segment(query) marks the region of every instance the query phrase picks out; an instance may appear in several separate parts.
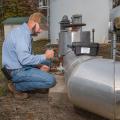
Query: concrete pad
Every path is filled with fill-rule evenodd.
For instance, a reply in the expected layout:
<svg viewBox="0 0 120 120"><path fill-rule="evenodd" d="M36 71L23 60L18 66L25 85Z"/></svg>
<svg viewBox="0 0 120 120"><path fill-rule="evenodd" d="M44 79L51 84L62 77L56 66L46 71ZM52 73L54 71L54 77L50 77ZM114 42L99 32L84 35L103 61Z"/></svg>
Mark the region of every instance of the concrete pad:
<svg viewBox="0 0 120 120"><path fill-rule="evenodd" d="M49 93L67 93L66 84L65 86L64 76L59 75L55 75L57 83L56 86L50 89Z"/></svg>

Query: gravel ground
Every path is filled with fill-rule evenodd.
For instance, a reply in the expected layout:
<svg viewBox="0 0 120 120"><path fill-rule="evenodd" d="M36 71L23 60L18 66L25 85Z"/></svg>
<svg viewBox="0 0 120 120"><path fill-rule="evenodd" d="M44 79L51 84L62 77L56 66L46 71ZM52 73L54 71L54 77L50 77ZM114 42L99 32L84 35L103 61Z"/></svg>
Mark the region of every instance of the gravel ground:
<svg viewBox="0 0 120 120"><path fill-rule="evenodd" d="M50 89L49 94L43 94L37 93L33 94L31 93L29 98L25 100L17 100L13 98L14 97L9 94L7 94L7 96L0 97L0 120L105 120L105 119L101 117L91 113L87 112L83 110L79 110L79 111L75 109L74 108L72 104L68 99L66 90L63 77L57 76L57 84L54 88Z"/></svg>
<svg viewBox="0 0 120 120"><path fill-rule="evenodd" d="M37 93L35 94L30 96L30 98L25 100L17 100L12 97L9 95L5 97L1 97L0 100L0 120L105 120L105 119L95 115L82 110L79 111L79 113L76 112L73 106L69 101L66 94L60 93L52 93L48 95L50 96L43 94L37 94Z"/></svg>

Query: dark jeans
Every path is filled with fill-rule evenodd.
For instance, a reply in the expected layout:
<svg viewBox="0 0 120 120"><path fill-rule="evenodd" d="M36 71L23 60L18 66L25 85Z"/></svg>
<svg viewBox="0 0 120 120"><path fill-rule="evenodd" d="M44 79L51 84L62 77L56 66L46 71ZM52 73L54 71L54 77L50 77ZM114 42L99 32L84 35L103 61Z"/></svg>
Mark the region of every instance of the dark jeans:
<svg viewBox="0 0 120 120"><path fill-rule="evenodd" d="M15 86L17 91L27 91L39 89L44 88L50 88L54 86L55 86L56 82L55 77L53 75L46 72L40 70L40 69L30 66L26 66L26 67L21 68L13 71L11 72L12 80Z"/></svg>

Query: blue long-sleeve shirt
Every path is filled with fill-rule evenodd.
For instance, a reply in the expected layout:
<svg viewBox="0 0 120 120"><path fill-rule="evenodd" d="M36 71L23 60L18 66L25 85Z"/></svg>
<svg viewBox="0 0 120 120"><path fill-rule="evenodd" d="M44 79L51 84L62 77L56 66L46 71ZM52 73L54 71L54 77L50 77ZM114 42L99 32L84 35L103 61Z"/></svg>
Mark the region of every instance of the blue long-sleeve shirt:
<svg viewBox="0 0 120 120"><path fill-rule="evenodd" d="M30 53L32 53L31 46L32 46L31 43L31 31L29 29L27 24L25 23L23 24L19 27L14 29L10 32L8 34L6 38L3 43L2 50L2 65L6 67L8 69L17 69L21 68L26 65L35 65L39 64L45 60L46 60L45 55L34 55Z"/></svg>

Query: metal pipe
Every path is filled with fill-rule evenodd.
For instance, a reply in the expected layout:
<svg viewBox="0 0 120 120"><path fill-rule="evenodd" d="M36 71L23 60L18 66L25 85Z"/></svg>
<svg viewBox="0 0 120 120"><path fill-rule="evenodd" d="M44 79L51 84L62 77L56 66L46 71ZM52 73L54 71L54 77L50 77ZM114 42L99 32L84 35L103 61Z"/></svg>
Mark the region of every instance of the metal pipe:
<svg viewBox="0 0 120 120"><path fill-rule="evenodd" d="M113 64L114 64L112 59L106 59L93 57L87 56L82 56L76 57L73 52L71 52L64 57L65 79L68 90L68 94L70 101L76 106L85 109L89 111L97 114L110 119L119 118L120 120L120 114L119 116L120 110L119 112L120 106L119 108L120 104L119 102L120 100L120 95L119 91L120 85L120 73L119 75L120 69L120 62L115 62L115 67L113 70Z"/></svg>
<svg viewBox="0 0 120 120"><path fill-rule="evenodd" d="M94 35L95 29L92 29L92 41L94 44Z"/></svg>
<svg viewBox="0 0 120 120"><path fill-rule="evenodd" d="M113 45L112 52L112 57L115 62L116 58L116 37L117 39L116 34L117 33L113 32L113 38L112 45L113 43L112 47Z"/></svg>
<svg viewBox="0 0 120 120"><path fill-rule="evenodd" d="M63 63L65 75L65 81L67 88L69 98L74 105L81 108L85 109L89 111L97 114L110 119L120 119L120 69L120 62L116 62L116 35L114 32L113 37L113 45L112 43L113 49L112 54L113 60L111 59L105 59L97 57L87 56L76 56L73 51L68 51L71 49L66 46L70 46L72 41L71 36L71 32L69 31L61 31L60 34L60 39L59 43L60 53L63 57ZM94 41L94 30L95 32L94 28L92 31L93 35L93 43Z"/></svg>

